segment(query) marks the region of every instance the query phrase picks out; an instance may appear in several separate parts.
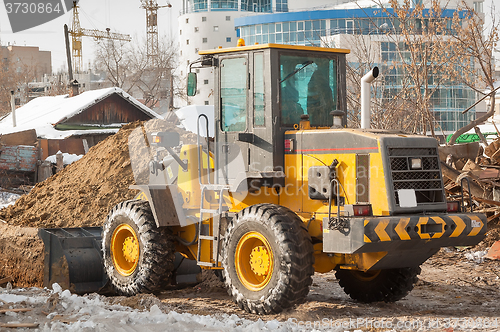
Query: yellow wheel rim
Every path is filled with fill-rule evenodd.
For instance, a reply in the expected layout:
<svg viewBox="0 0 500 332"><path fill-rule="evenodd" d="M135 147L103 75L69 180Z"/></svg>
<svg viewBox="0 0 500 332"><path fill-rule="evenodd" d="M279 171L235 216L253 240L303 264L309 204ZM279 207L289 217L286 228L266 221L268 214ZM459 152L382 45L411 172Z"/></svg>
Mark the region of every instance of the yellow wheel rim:
<svg viewBox="0 0 500 332"><path fill-rule="evenodd" d="M134 272L138 264L140 251L139 242L135 231L129 224L120 224L114 231L111 240L111 251L114 265L119 274L125 276L129 276Z"/></svg>
<svg viewBox="0 0 500 332"><path fill-rule="evenodd" d="M273 273L274 263L274 258L272 249L266 238L261 234L257 232L248 232L240 239L236 247L235 256L235 266L238 277L241 283L248 289L252 291L258 291L263 289L270 281Z"/></svg>
<svg viewBox="0 0 500 332"><path fill-rule="evenodd" d="M362 281L370 281L374 279L380 274L381 270L367 271L368 272L358 271L353 270L353 275L358 279Z"/></svg>

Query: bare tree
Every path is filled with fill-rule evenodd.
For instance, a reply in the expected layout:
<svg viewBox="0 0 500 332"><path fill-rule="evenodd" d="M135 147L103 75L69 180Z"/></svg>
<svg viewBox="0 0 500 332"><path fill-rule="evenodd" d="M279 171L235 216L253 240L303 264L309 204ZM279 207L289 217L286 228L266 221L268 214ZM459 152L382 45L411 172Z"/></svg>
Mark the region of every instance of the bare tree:
<svg viewBox="0 0 500 332"><path fill-rule="evenodd" d="M16 94L24 99L27 99L27 84L35 78L36 67L19 62L13 62L11 53L4 46L0 49L2 54L0 65L0 117L10 112L11 108L10 102L11 100L11 91L15 91Z"/></svg>
<svg viewBox="0 0 500 332"><path fill-rule="evenodd" d="M95 65L98 69L103 70L107 73L108 79L113 85L121 88L130 94L141 94L145 104L152 107L157 105L160 99L165 99L170 95L173 78L171 77L173 68L175 68L175 62L176 50L173 41L160 40L158 48L158 56L153 66L148 60L145 41L139 45L126 44L118 41L109 41L101 42L96 53Z"/></svg>
<svg viewBox="0 0 500 332"><path fill-rule="evenodd" d="M490 99L490 108L488 112L456 131L450 139L449 145L453 145L459 136L483 122L493 115L495 111L494 60L493 54L499 41L500 23L495 20L495 8L492 6L490 15L492 21L490 27L485 27L483 20L476 12L463 1L460 8L466 13L466 19L461 19L457 14L453 22L453 27L456 31L452 40L455 47L459 53L458 56L465 61L461 62L462 81L479 94L483 96L491 92Z"/></svg>
<svg viewBox="0 0 500 332"><path fill-rule="evenodd" d="M103 40L98 43L96 51L95 62L95 66L100 70L106 71L107 79L111 82L113 86L119 87L129 92L134 86L130 81L130 76L134 77L133 72L136 71L135 65L133 48L125 41L109 40ZM124 88L126 84L128 87Z"/></svg>
<svg viewBox="0 0 500 332"><path fill-rule="evenodd" d="M372 18L368 34L359 27L354 29L348 43L351 50L348 72L348 105L351 110L350 122L356 125L359 120L359 83L362 76L375 64L381 67L381 76L373 87L375 92L372 101L372 127L384 129L399 129L414 133L430 131L435 136L435 131L440 125L440 119L434 111L439 98L440 91L457 82L462 82L459 64L463 61L454 43L450 43L454 31L451 29L453 18L442 15L447 5L438 0L431 0L426 9L421 5L412 6L412 1L408 0L399 1L391 0L388 5L378 0L374 0L384 13L386 23L380 25Z"/></svg>

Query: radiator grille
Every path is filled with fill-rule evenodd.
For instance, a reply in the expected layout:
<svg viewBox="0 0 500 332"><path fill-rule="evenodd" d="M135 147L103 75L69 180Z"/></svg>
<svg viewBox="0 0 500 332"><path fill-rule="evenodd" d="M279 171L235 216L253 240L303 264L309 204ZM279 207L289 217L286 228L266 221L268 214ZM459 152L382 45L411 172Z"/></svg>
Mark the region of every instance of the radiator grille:
<svg viewBox="0 0 500 332"><path fill-rule="evenodd" d="M393 187L393 194L397 205L399 205L399 200L397 191L400 189L414 189L416 194L417 204L434 203L439 203L444 202L444 197L443 192L441 175L439 169L439 158L436 148L389 148L388 152L389 156ZM421 167L412 169L411 164L412 159L421 159Z"/></svg>

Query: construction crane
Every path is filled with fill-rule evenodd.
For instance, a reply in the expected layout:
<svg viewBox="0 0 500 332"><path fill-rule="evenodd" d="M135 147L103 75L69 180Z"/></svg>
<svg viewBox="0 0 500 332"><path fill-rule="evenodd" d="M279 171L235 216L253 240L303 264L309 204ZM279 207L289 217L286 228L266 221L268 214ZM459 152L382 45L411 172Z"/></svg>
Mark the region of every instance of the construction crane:
<svg viewBox="0 0 500 332"><path fill-rule="evenodd" d="M106 31L103 31L95 29L89 29L81 28L79 19L78 6L76 0L73 3L73 16L72 29L68 31L72 38L72 55L74 72L77 73L81 71L82 65L82 36L94 37L97 40L103 39L118 40L126 41L131 42L131 36L127 34L114 33L110 32L110 28L106 28Z"/></svg>
<svg viewBox="0 0 500 332"><path fill-rule="evenodd" d="M141 0L141 8L145 8L146 12L147 41L147 58L149 66L153 66L157 63L158 55L158 31L157 16L157 12L159 8L171 7L173 6L169 3L163 6L159 6L156 0Z"/></svg>

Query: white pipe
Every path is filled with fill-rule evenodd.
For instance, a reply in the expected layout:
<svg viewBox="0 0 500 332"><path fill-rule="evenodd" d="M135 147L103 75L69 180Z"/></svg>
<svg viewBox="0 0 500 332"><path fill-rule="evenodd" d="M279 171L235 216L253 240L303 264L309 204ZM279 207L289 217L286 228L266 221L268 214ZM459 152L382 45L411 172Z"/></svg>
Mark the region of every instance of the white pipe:
<svg viewBox="0 0 500 332"><path fill-rule="evenodd" d="M11 109L12 113L13 127L16 127L16 123L15 106L15 102L14 91L11 91Z"/></svg>
<svg viewBox="0 0 500 332"><path fill-rule="evenodd" d="M371 71L364 75L361 80L361 129L370 129L370 96L371 98L370 89L370 84L379 76L379 71L378 67L374 67Z"/></svg>

